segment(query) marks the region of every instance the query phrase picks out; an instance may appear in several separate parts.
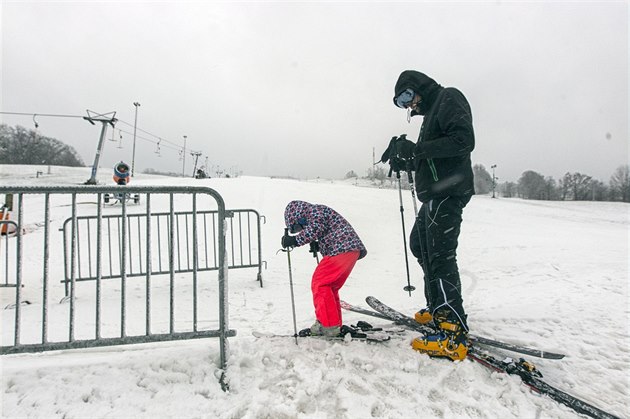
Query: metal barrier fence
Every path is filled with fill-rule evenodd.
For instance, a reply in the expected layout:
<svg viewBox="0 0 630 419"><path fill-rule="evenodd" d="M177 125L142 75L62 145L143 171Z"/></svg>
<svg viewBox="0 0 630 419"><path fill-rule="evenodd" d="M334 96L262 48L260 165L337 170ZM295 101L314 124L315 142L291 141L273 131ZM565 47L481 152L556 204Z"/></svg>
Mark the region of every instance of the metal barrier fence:
<svg viewBox="0 0 630 419"><path fill-rule="evenodd" d="M120 186L86 186L10 187L0 186L0 194L17 194L17 216L15 240L15 299L13 320L2 314L2 344L0 354L7 354L211 337L219 337L220 367L224 373L227 363L227 338L235 335L237 331L228 328L227 281L228 267L226 245L227 213L223 199L214 189L203 187L179 187L125 186L126 197L138 194L145 201L136 208L142 208L150 215L154 204L168 205L169 230L165 239L168 249L168 290L163 289L158 293L152 279L152 251L153 217L144 217L145 269L144 290L135 282L135 288L127 287L128 267L127 227L130 215L127 199L122 199L117 207L103 208L104 194L115 194L121 191ZM69 244L72 256L69 263L70 275L68 304L49 305L53 290L50 286L51 253L60 250L52 246L50 237L51 225L51 200L56 203L64 197L72 202L68 205L55 205L55 214L69 206L71 215ZM200 201L213 201L216 205L216 250L218 281L203 281L205 288L200 288L198 238L200 227L197 207ZM78 236L79 204L96 204L96 232L86 240L95 248L95 287L82 286L79 294L77 284L78 248L84 245L86 238ZM103 281L103 268L104 211L120 211L120 281ZM192 265L188 271L193 275L191 283L175 279L176 250L181 250L176 244L175 228L176 224L175 209L176 195L178 207L185 206L190 207ZM28 235L29 262L24 264L25 216L38 219L36 231ZM23 308L22 286L24 270L28 271L28 285L36 284L28 298L34 302ZM211 296L217 299L215 318L202 319L198 314L201 310L212 310ZM78 196L96 197L96 202L78 202ZM80 337L74 335L78 325L88 330L81 330ZM26 196L29 196L28 215L24 211ZM201 323L216 325L216 328L199 327ZM22 343L22 333L26 334L28 343ZM109 310L110 317L103 316L104 309ZM49 331L56 332L53 340L49 336ZM220 380L223 388L227 388L222 376ZM33 266L35 260L39 260L41 265ZM65 318L64 324L60 325L59 318ZM44 206L38 211L36 207L38 203ZM53 314L57 316L53 322L50 318ZM201 294L208 296L200 299Z"/></svg>
<svg viewBox="0 0 630 419"><path fill-rule="evenodd" d="M0 279L0 287L16 287L17 282L16 278L17 272L17 268L16 264L17 260L16 253L17 249L17 245L13 244L14 240L10 240L12 232L17 231L17 225L14 221L6 220L0 220Z"/></svg>
<svg viewBox="0 0 630 419"><path fill-rule="evenodd" d="M72 258L76 258L77 262L75 277L75 281L95 280L97 276L96 267L96 258L100 256L102 269L101 279L119 278L122 274L123 231L127 254L125 264L127 277L146 276L149 267L152 275L169 274L172 268L175 274L193 272L194 267L199 272L219 269L217 238L219 219L219 212L207 210L194 213L190 211L175 212L173 217L174 231L174 242L176 259L172 267L167 262L172 243L167 240L171 225L171 213L151 213L151 224L154 228L150 245L152 258L149 265L144 251L148 248L146 231L147 221L147 214L128 214L124 232L121 224L123 215L104 215L101 219L103 226L101 235L105 245L105 252L98 253L92 244L98 221L97 216L83 216L76 219L76 235L78 240L73 252L71 244L72 230L72 218L68 218L63 224L64 264L66 291L67 296L72 273L71 264ZM261 220L262 216L253 209L227 210L226 243L228 269L247 268L258 268L257 278L262 288L262 275ZM191 229L195 225L201 227L197 245L193 245ZM197 264L193 259L193 248L197 248Z"/></svg>

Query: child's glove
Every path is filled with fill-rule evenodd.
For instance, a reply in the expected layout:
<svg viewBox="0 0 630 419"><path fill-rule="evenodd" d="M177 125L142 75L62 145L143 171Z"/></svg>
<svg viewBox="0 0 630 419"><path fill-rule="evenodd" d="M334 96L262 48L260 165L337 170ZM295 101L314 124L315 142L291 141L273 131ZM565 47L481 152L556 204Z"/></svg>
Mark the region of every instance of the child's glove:
<svg viewBox="0 0 630 419"><path fill-rule="evenodd" d="M282 247L286 249L286 248L297 247L297 240L295 236L283 235L281 239L281 243Z"/></svg>

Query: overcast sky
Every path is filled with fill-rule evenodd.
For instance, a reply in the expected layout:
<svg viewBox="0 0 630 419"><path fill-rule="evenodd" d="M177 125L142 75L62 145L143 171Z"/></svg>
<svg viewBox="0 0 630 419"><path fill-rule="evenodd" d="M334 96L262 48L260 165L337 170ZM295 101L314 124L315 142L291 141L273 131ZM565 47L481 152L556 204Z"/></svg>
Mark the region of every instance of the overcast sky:
<svg viewBox="0 0 630 419"><path fill-rule="evenodd" d="M626 2L218 2L1 2L2 47L1 78L1 111L84 116L87 109L100 113L116 111L116 131L109 130L100 166L108 167L121 160L131 163L135 102L139 102L135 159L136 173L147 168L182 172L183 165L178 156L187 135L187 149L202 152L200 163L250 175L280 175L342 178L350 169L363 176L372 163L373 148L378 159L392 136L404 133L416 140L422 119L416 116L409 125L405 112L392 105L393 87L400 72L409 68L424 72L444 86L456 86L467 96L473 111L476 140L473 162L487 168L496 163L499 180L517 180L526 169L559 179L564 173L580 171L606 182L617 167L628 162L628 6ZM38 117L39 133L72 145L91 166L101 129L79 118ZM12 116L0 115L3 123L35 129L32 116ZM192 175L192 156L187 155L185 171Z"/></svg>

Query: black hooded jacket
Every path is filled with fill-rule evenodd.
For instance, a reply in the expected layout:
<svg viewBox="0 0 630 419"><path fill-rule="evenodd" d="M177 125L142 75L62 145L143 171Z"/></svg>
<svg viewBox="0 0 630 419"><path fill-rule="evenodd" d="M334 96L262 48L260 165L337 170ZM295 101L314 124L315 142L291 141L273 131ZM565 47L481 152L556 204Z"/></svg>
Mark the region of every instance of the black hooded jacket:
<svg viewBox="0 0 630 419"><path fill-rule="evenodd" d="M470 153L474 148L475 143L471 109L465 97L458 89L451 87L444 88L425 74L411 70L402 72L395 86L395 97L409 87L423 99L411 115L425 115L414 151L414 162L416 170L415 183L418 197L421 202L427 202L434 199L450 196L457 196L468 198L474 194L474 183Z"/></svg>

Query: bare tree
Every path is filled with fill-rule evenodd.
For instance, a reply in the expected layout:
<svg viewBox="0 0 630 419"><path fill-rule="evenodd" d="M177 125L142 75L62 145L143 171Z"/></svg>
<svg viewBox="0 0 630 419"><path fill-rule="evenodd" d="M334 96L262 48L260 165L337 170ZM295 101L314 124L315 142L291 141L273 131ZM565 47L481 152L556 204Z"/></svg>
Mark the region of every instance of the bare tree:
<svg viewBox="0 0 630 419"><path fill-rule="evenodd" d="M385 180L387 176L387 173L386 173L384 168L379 166L375 166L372 168L368 169L368 173L367 175L368 179L373 180L380 180L381 182Z"/></svg>
<svg viewBox="0 0 630 419"><path fill-rule="evenodd" d="M560 195L560 199L562 200L566 200L570 193L571 177L570 173L567 172L562 179L560 179L558 188Z"/></svg>
<svg viewBox="0 0 630 419"><path fill-rule="evenodd" d="M345 175L345 179L356 178L358 177L356 173L352 170L351 170Z"/></svg>
<svg viewBox="0 0 630 419"><path fill-rule="evenodd" d="M545 193L547 186L544 177L539 173L532 171L524 171L518 182L518 189L520 196L526 199L545 199Z"/></svg>
<svg viewBox="0 0 630 419"><path fill-rule="evenodd" d="M619 200L623 202L630 202L630 165L622 165L616 169L610 180L610 186L611 198L614 200Z"/></svg>
<svg viewBox="0 0 630 419"><path fill-rule="evenodd" d="M517 192L517 184L513 182L503 182L500 187L500 191L503 197L508 198L510 198L516 196Z"/></svg>
<svg viewBox="0 0 630 419"><path fill-rule="evenodd" d="M566 173L563 179L563 187L565 188L565 192L571 193L573 200L587 200L592 194L592 177L587 175L582 174L578 172L573 173Z"/></svg>
<svg viewBox="0 0 630 419"><path fill-rule="evenodd" d="M492 177L482 164L475 164L473 167L474 180L475 194L486 194L492 190Z"/></svg>
<svg viewBox="0 0 630 419"><path fill-rule="evenodd" d="M549 177L545 178L545 195L544 199L549 200L557 200L559 194L557 185L555 179L552 177Z"/></svg>
<svg viewBox="0 0 630 419"><path fill-rule="evenodd" d="M595 179L591 181L591 190L592 192L591 199L595 201L604 201L609 200L610 196L610 191L608 187L602 182Z"/></svg>

